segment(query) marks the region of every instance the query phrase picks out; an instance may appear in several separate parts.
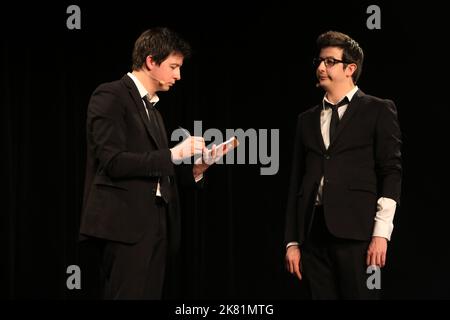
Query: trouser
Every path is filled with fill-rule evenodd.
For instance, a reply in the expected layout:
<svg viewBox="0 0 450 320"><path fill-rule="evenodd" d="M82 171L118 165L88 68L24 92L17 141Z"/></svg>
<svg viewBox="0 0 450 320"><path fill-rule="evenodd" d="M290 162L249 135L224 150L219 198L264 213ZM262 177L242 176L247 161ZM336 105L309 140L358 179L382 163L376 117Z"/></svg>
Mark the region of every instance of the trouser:
<svg viewBox="0 0 450 320"><path fill-rule="evenodd" d="M371 272L367 273L366 257L369 241L361 241L338 238L332 235L329 231L326 225L322 206L316 206L314 210L312 223L305 242L302 248L302 254L301 258L302 262L303 274L309 285L313 299L379 299L380 290L372 286L367 284L369 278L372 274Z"/></svg>
<svg viewBox="0 0 450 320"><path fill-rule="evenodd" d="M147 232L139 242L135 244L126 244L117 242L107 241L104 248L101 270L104 286L104 299L161 299L163 290L166 264L167 248L167 208L162 200L156 197L157 209L157 215L159 223L157 235Z"/></svg>

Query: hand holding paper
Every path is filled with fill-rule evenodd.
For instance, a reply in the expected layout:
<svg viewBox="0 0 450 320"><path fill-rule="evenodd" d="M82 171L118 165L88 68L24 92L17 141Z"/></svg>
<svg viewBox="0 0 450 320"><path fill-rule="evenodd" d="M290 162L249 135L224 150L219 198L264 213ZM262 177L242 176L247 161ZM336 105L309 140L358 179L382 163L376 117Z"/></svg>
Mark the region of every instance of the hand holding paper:
<svg viewBox="0 0 450 320"><path fill-rule="evenodd" d="M232 137L226 141L216 146L214 144L210 150L209 148L207 152L203 154L203 159L199 159L202 160L207 164L210 165L216 162L230 151L235 148L239 145L239 142L236 137Z"/></svg>
<svg viewBox="0 0 450 320"><path fill-rule="evenodd" d="M232 137L232 138L222 143L217 146L213 145L211 149L204 149L203 155L197 159L194 164L193 169L194 178L197 180L202 178L204 173L208 168L231 150L235 148L240 144L236 137Z"/></svg>

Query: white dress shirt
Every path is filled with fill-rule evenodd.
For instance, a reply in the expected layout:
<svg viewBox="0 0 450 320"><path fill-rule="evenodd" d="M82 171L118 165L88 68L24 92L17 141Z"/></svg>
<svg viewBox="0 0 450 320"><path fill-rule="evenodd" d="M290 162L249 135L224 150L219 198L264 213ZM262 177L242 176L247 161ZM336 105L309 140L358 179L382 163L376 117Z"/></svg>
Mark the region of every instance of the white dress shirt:
<svg viewBox="0 0 450 320"><path fill-rule="evenodd" d="M159 97L155 94L153 96L149 94L149 93L142 84L137 78L136 76L129 72L126 74L132 79L136 86L139 92L141 99L145 99L154 105L159 101ZM158 182L156 192L156 196L161 197L160 186L159 179ZM144 101L142 100L142 103L146 112L149 118L149 114Z"/></svg>

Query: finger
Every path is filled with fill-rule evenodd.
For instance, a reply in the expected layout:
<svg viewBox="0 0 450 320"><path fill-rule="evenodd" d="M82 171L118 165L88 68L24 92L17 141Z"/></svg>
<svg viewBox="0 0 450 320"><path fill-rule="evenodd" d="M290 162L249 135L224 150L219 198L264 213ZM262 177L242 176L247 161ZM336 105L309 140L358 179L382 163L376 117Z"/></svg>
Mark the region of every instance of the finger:
<svg viewBox="0 0 450 320"><path fill-rule="evenodd" d="M384 267L386 263L386 252L383 252L381 256L381 267Z"/></svg>
<svg viewBox="0 0 450 320"><path fill-rule="evenodd" d="M195 145L197 150L203 150L203 149L205 146L204 139L200 137L196 137L195 140Z"/></svg>
<svg viewBox="0 0 450 320"><path fill-rule="evenodd" d="M290 261L290 273L293 274L295 273L295 262L292 258Z"/></svg>
<svg viewBox="0 0 450 320"><path fill-rule="evenodd" d="M200 146L202 149L205 147L205 141L203 137L196 137L196 141Z"/></svg>
<svg viewBox="0 0 450 320"><path fill-rule="evenodd" d="M367 266L369 266L371 261L371 252L369 251L368 250L366 258L366 262Z"/></svg>
<svg viewBox="0 0 450 320"><path fill-rule="evenodd" d="M213 143L211 150L211 164L215 163L216 162L218 158L217 157L217 146L214 144Z"/></svg>
<svg viewBox="0 0 450 320"><path fill-rule="evenodd" d="M381 254L382 254L381 252L377 252L376 257L376 265L380 267L381 267Z"/></svg>
<svg viewBox="0 0 450 320"><path fill-rule="evenodd" d="M196 143L195 139L191 137L189 141L190 145L191 154L195 154L196 148Z"/></svg>
<svg viewBox="0 0 450 320"><path fill-rule="evenodd" d="M205 147L204 146L203 153L203 158L202 156L204 163L206 163L208 165L212 165L214 163L214 159L211 155L211 150L209 150Z"/></svg>
<svg viewBox="0 0 450 320"><path fill-rule="evenodd" d="M198 151L203 149L202 141L200 141L204 138L198 137L191 137L191 141L190 139L191 145L191 150L194 152L198 152Z"/></svg>
<svg viewBox="0 0 450 320"><path fill-rule="evenodd" d="M204 144L201 143L201 142L197 140L196 142L195 140L194 147L194 151L196 154L203 153L203 149L205 148Z"/></svg>
<svg viewBox="0 0 450 320"><path fill-rule="evenodd" d="M300 281L302 278L302 277L299 266L300 262L300 260L297 261L296 260L294 265L295 269L295 273L299 279Z"/></svg>
<svg viewBox="0 0 450 320"><path fill-rule="evenodd" d="M374 263L374 252L372 251L368 251L367 254L367 259L366 259L367 261L366 262L368 266L373 265Z"/></svg>
<svg viewBox="0 0 450 320"><path fill-rule="evenodd" d="M382 252L378 252L377 255L377 267L378 265L381 269L382 265Z"/></svg>
<svg viewBox="0 0 450 320"><path fill-rule="evenodd" d="M371 265L376 265L376 253L372 252L374 253L371 253Z"/></svg>

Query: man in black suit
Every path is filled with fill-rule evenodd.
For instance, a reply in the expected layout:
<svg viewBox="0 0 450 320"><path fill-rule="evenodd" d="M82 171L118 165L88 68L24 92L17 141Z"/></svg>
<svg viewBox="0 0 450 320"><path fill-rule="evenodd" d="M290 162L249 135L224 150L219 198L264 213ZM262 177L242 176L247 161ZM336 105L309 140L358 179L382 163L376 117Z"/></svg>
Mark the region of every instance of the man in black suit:
<svg viewBox="0 0 450 320"><path fill-rule="evenodd" d="M401 136L395 104L391 101L364 94L355 84L360 76L363 60L363 51L355 40L339 32L329 31L319 36L317 40L319 55L315 62L318 85L326 91L321 103L298 116L291 176L288 198L285 235L286 249L286 264L289 271L300 279L304 276L309 285L313 299L370 299L379 297L377 287L368 286L368 278L373 274L366 267L371 266L383 267L386 262L387 243L391 235L396 207L400 197L401 181Z"/></svg>
<svg viewBox="0 0 450 320"><path fill-rule="evenodd" d="M190 46L171 30L164 28L153 28L142 33L135 43L132 58L132 71L119 80L100 85L92 95L88 106L87 125L87 160L84 201L80 232L83 238L94 239L103 244L103 250L101 267L104 280L104 298L109 299L161 299L163 289L167 254L176 252L179 244L180 230L179 202L177 190L177 177L183 176L193 185L201 179L208 166L205 162L192 165L173 166L176 163L207 151L202 137L189 137L175 147L169 149L167 136L161 115L154 106L159 100L156 92L169 90L181 77L180 71L184 58L190 54Z"/></svg>

